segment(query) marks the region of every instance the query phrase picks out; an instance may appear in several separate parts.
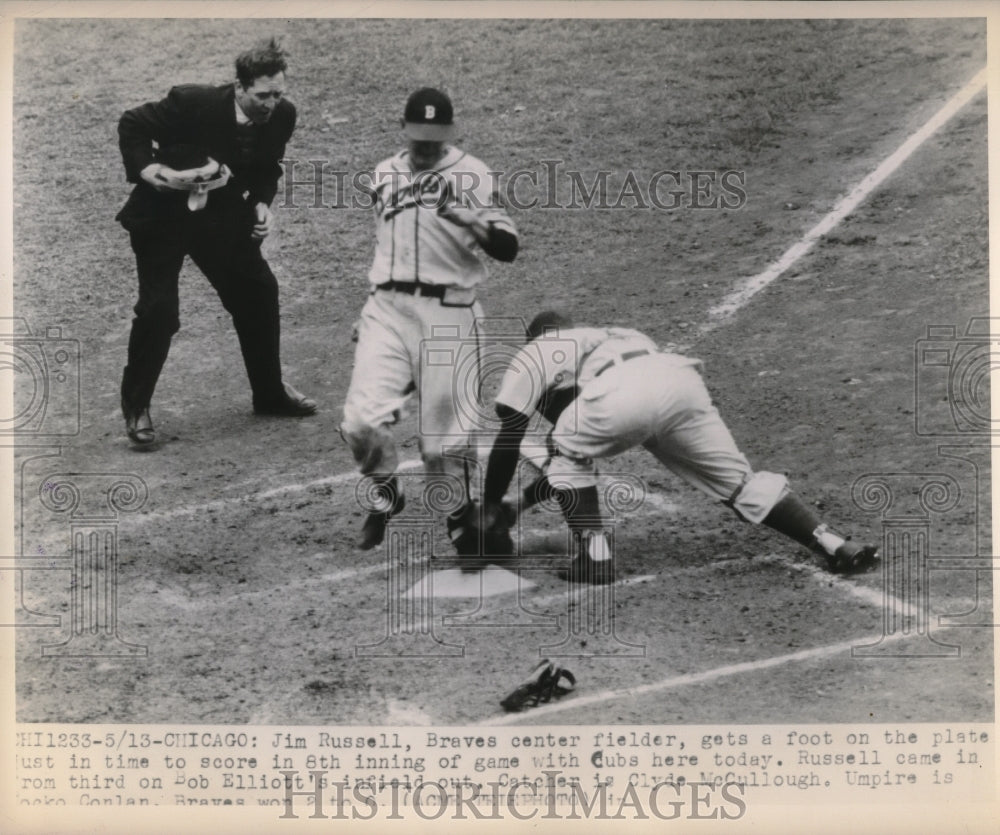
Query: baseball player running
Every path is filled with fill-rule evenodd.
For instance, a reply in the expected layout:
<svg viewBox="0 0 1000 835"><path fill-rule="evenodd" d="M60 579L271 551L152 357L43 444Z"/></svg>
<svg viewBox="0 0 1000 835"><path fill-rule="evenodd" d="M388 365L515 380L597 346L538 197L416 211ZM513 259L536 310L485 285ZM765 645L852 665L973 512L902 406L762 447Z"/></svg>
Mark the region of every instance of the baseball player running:
<svg viewBox="0 0 1000 835"><path fill-rule="evenodd" d="M541 477L524 491L520 508L548 498L556 500L573 535L575 556L568 575L575 582L606 583L613 581L613 564L607 537L602 533L594 459L611 457L640 444L684 480L732 508L741 519L775 529L823 556L830 572L853 573L871 569L878 559L876 547L851 542L828 528L790 488L784 475L751 469L713 404L701 376L699 360L661 351L650 338L632 329L578 327L564 314L550 311L539 314L528 327L528 343L513 359L501 383L495 406L502 426L490 453L484 488L483 526L488 530L507 516L500 504L517 467L520 447L531 416L538 412L551 423L550 458Z"/></svg>
<svg viewBox="0 0 1000 835"><path fill-rule="evenodd" d="M344 407L341 431L364 475L374 478L375 510L368 514L358 546L366 551L383 542L387 521L402 510L405 500L394 474L399 462L390 429L415 391L419 401L420 451L428 480L438 476L451 489L460 484L459 509L448 517L448 532L460 555L471 548L476 535L467 522L470 513L467 463L471 428L461 418L476 411L462 404L466 396L478 396L478 385L456 385L456 368L463 367L478 375L479 333L475 324L482 316L475 289L488 276L482 253L503 262L513 261L518 251L517 231L499 199L494 176L483 162L447 143L454 131L452 103L444 93L428 87L413 92L405 106L403 126L408 141L405 149L379 164L374 172L376 250L369 276L371 291L360 317L354 367Z"/></svg>

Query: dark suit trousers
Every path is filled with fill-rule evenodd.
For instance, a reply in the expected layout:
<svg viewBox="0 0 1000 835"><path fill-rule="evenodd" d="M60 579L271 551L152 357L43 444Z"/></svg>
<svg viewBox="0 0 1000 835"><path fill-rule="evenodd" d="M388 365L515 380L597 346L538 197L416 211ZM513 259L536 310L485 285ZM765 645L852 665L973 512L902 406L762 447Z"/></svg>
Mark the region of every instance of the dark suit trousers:
<svg viewBox="0 0 1000 835"><path fill-rule="evenodd" d="M149 405L159 376L167 357L172 336L179 330L178 278L185 255L189 255L215 289L224 307L231 315L238 337L255 404L267 404L285 397L281 379L279 306L277 281L260 251L260 244L249 237L249 228L245 225L192 216L181 220L130 230L131 244L136 257L139 291L128 347L128 361L122 380L123 409L137 413Z"/></svg>

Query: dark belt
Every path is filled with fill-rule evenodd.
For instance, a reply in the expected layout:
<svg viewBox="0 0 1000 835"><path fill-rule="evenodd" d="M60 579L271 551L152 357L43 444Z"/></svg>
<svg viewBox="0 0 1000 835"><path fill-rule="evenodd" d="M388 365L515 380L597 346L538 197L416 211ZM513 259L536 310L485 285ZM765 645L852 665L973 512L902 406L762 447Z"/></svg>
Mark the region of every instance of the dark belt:
<svg viewBox="0 0 1000 835"><path fill-rule="evenodd" d="M612 367L621 362L624 362L637 357L649 355L651 351L643 349L627 352L620 355L620 358L609 361L594 373L595 378L601 375Z"/></svg>
<svg viewBox="0 0 1000 835"><path fill-rule="evenodd" d="M416 282L402 282L390 280L390 281L375 285L375 290L390 290L405 293L411 295L417 295L430 297L438 299L443 299L448 288L444 285L434 285Z"/></svg>

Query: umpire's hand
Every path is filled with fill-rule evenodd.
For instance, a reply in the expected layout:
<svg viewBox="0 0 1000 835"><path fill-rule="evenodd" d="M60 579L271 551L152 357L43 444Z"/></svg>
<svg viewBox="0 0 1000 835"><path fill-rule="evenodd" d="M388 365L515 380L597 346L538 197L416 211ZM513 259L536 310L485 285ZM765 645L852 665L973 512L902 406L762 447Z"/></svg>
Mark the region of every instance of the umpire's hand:
<svg viewBox="0 0 1000 835"><path fill-rule="evenodd" d="M256 240L263 240L274 230L275 222L274 215L267 204L263 203L258 203L255 208L256 221L251 234L252 238Z"/></svg>
<svg viewBox="0 0 1000 835"><path fill-rule="evenodd" d="M170 190L164 179L158 175L165 170L170 170L159 163L151 163L141 170L139 175L142 180L159 192L166 192Z"/></svg>

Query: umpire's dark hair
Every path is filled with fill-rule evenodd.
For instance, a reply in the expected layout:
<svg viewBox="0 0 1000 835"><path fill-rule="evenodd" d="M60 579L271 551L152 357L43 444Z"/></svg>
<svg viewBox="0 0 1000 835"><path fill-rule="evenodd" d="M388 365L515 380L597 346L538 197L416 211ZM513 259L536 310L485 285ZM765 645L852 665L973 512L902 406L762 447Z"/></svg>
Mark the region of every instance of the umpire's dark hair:
<svg viewBox="0 0 1000 835"><path fill-rule="evenodd" d="M245 89L252 85L257 78L265 76L272 76L287 69L287 61L288 55L273 36L269 41L265 41L242 53L236 58L235 65L237 78L241 85Z"/></svg>
<svg viewBox="0 0 1000 835"><path fill-rule="evenodd" d="M574 323L569 315L556 310L547 310L536 315L527 327L527 339L530 341L544 335L550 331L557 331L564 328L568 329L573 327Z"/></svg>

